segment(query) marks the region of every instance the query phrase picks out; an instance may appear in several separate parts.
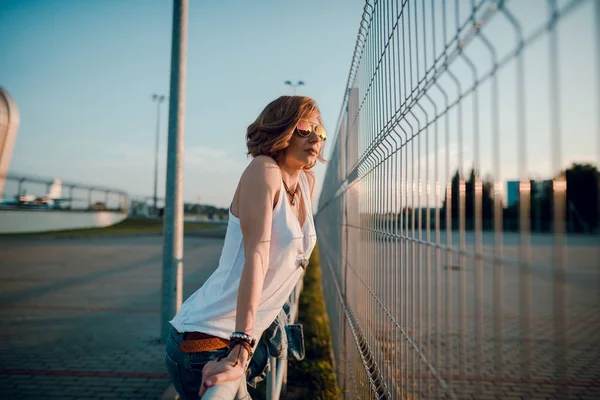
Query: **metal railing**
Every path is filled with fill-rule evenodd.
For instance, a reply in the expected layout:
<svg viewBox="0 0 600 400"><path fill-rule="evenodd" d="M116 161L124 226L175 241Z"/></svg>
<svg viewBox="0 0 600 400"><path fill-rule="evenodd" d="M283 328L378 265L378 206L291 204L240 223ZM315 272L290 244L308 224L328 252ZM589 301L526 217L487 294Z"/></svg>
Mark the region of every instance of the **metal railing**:
<svg viewBox="0 0 600 400"><path fill-rule="evenodd" d="M285 391L285 386L287 379L287 360L279 359L269 356L269 368L266 379L267 388L266 393L267 400L278 400ZM246 393L245 389L239 390L241 384L245 385L245 376L233 382L226 382L222 384L216 385L207 390L202 399L223 400L236 399L242 397ZM300 294L303 286L303 279L301 278L289 298L290 308L290 313L289 320L292 324L296 321L298 313L298 306Z"/></svg>
<svg viewBox="0 0 600 400"><path fill-rule="evenodd" d="M11 208L24 210L41 208L65 211L118 211L127 212L129 205L129 197L127 193L118 189L68 182L60 180L19 174L7 174L6 176L0 177L5 183L0 203L0 208Z"/></svg>
<svg viewBox="0 0 600 400"><path fill-rule="evenodd" d="M283 392L285 394L285 385L287 381L287 369L288 363L287 359L276 359L275 357L269 356L270 368L266 379L267 389L267 400L278 400ZM303 284L303 278L301 278L290 296L290 314L289 319L290 323L295 323L297 319L299 299Z"/></svg>
<svg viewBox="0 0 600 400"><path fill-rule="evenodd" d="M331 326L338 381L346 399L558 397L596 398L600 392L598 361L600 350L600 180L598 170L600 163L600 1L504 1L383 0L366 1L316 219L326 300Z"/></svg>

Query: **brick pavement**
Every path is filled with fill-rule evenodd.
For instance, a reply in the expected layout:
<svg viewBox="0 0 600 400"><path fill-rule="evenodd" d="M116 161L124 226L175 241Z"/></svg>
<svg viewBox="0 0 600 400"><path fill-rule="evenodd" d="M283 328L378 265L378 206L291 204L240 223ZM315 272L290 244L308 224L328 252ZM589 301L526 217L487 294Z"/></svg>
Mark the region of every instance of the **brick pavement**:
<svg viewBox="0 0 600 400"><path fill-rule="evenodd" d="M0 239L0 399L157 399L170 384L163 363L164 346L159 342L162 241L160 237L78 239L18 239L5 237ZM223 239L185 237L184 299L197 289L217 265Z"/></svg>
<svg viewBox="0 0 600 400"><path fill-rule="evenodd" d="M453 253L451 258L440 256L438 267L434 257L435 252L426 246L405 246L395 262L391 262L395 244L367 243L352 248L367 253L355 269L349 269L347 287L354 289L347 297L359 323L373 359L380 369L386 385L395 393L406 393L407 398L440 398L449 391L459 399L600 399L600 244L595 236L571 236L566 251L567 267L563 285L554 276L552 265L552 235L537 235L530 250L532 266L529 282L524 281L524 267L505 261L518 259L518 235L504 235L503 264L497 267L487 260L480 264L480 279L476 277L477 263L467 256L461 269L446 266L461 266L459 254ZM348 373L347 387L362 389L367 381L361 370ZM358 365L359 355L353 342L348 358ZM557 306L555 289L565 291L564 303ZM450 389L443 389L429 367L434 367L437 375ZM495 281L495 268L499 269L501 278ZM411 341L406 340L396 323L401 327ZM496 282L499 308L495 306ZM464 310L460 304L461 294L464 298ZM393 322L386 312L397 318ZM481 306L480 321L477 306ZM557 315L565 319L560 324ZM526 302L523 292L530 296Z"/></svg>

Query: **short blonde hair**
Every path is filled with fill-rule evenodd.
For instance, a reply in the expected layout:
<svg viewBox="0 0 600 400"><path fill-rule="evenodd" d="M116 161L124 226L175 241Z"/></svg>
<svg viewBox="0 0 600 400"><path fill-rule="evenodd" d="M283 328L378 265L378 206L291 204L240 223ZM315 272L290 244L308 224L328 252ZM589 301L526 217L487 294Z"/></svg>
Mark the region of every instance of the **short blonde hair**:
<svg viewBox="0 0 600 400"><path fill-rule="evenodd" d="M247 131L246 138L248 154L254 157L261 155L269 156L277 161L284 153L288 146L297 124L300 120L308 118L315 113L320 113L317 103L312 98L304 96L281 96L267 105L254 122L248 126ZM319 161L326 162L322 156L323 146L321 146L320 154L317 156ZM305 169L311 169L316 163L311 165ZM322 122L319 114L319 120L322 125Z"/></svg>

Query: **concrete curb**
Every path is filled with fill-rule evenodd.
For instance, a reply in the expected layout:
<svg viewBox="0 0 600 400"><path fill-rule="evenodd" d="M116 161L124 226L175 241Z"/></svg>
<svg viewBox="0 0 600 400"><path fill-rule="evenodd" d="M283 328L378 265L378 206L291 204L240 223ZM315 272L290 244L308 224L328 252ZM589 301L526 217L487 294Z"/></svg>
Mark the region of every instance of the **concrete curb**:
<svg viewBox="0 0 600 400"><path fill-rule="evenodd" d="M98 235L90 234L58 235L0 235L0 240L10 240L14 241L31 240L59 240L63 239L74 240L87 240L108 239L131 238L154 237L162 237L163 233L153 232L143 233L108 234ZM210 229L185 233L184 236L188 237L217 238L221 239L225 238L226 229L216 228L218 229Z"/></svg>
<svg viewBox="0 0 600 400"><path fill-rule="evenodd" d="M135 233L131 234L123 234L85 235L77 234L79 235L10 235L0 236L0 240L23 241L31 241L54 240L80 240L113 239L124 238L147 237L157 237L162 236L162 233Z"/></svg>

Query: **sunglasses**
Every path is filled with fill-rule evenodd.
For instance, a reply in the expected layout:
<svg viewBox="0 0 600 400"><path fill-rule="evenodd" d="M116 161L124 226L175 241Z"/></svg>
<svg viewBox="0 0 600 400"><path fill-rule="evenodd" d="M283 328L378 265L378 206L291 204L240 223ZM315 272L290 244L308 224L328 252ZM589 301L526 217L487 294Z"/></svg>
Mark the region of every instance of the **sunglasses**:
<svg viewBox="0 0 600 400"><path fill-rule="evenodd" d="M327 139L327 133L325 128L321 125L315 124L307 120L300 120L296 126L296 130L298 134L302 137L309 137L313 132L320 138L321 142L325 142Z"/></svg>

